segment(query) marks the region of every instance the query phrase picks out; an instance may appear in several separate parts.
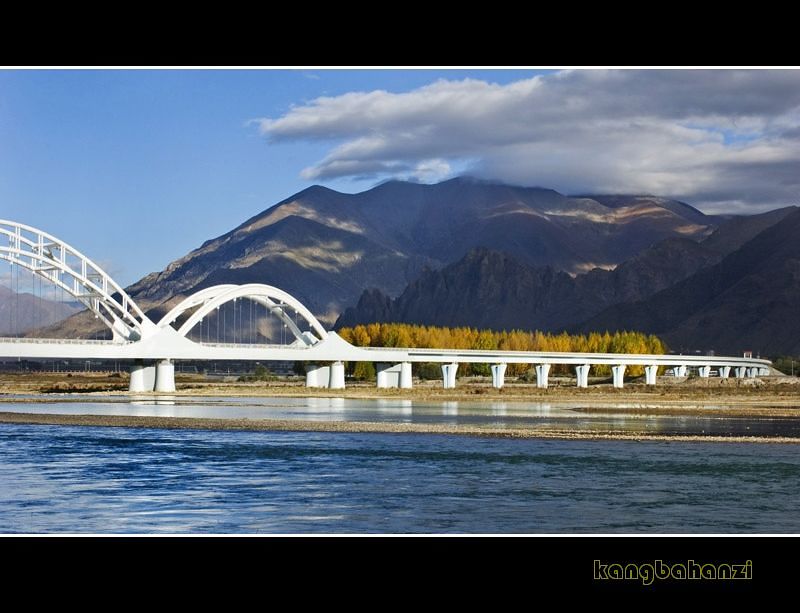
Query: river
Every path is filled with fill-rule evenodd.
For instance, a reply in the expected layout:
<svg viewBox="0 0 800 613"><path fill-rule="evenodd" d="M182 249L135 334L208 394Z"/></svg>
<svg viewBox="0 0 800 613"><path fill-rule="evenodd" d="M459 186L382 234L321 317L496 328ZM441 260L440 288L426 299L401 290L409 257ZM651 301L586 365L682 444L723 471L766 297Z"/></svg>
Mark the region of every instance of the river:
<svg viewBox="0 0 800 613"><path fill-rule="evenodd" d="M800 495L800 449L795 444L552 440L517 440L446 435L203 431L0 424L0 532L9 533L415 533L779 533L800 531L796 502ZM770 420L669 417L634 418L616 413L581 415L562 406L462 403L413 404L403 401L261 398L149 402L3 403L2 411L215 417L224 416L368 421L399 420L520 426L531 424L575 427L581 423L624 429L656 429L660 432L796 432L796 419Z"/></svg>

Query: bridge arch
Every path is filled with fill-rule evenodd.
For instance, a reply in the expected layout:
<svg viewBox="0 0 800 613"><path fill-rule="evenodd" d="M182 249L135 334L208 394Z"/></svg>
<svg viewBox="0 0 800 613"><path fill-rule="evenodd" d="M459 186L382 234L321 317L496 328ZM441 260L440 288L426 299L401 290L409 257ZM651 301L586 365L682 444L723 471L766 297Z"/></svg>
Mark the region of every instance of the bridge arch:
<svg viewBox="0 0 800 613"><path fill-rule="evenodd" d="M22 267L62 289L84 305L113 332L114 341L137 341L156 331L156 326L117 283L95 263L70 245L45 232L33 227L7 220L0 220L0 259Z"/></svg>
<svg viewBox="0 0 800 613"><path fill-rule="evenodd" d="M170 324L184 312L200 304L200 306L181 326L177 332L184 337L210 313L225 304L241 298L249 299L268 308L270 312L278 316L286 325L298 341L307 346L327 338L328 333L311 312L298 300L286 292L275 287L262 284L224 285L207 288L187 297L159 321L160 328ZM316 338L309 338L298 326L287 312L287 308L291 308L307 322Z"/></svg>

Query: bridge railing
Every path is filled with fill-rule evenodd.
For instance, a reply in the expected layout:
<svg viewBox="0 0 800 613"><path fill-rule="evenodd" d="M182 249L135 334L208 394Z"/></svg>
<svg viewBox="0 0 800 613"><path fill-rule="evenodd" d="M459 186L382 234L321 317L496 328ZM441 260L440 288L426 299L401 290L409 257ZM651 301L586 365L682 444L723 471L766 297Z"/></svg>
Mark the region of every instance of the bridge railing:
<svg viewBox="0 0 800 613"><path fill-rule="evenodd" d="M134 341L127 341L123 343L111 340L85 339L58 339L36 338L8 337L0 337L0 343L36 344L69 344L92 345L121 345L130 344Z"/></svg>

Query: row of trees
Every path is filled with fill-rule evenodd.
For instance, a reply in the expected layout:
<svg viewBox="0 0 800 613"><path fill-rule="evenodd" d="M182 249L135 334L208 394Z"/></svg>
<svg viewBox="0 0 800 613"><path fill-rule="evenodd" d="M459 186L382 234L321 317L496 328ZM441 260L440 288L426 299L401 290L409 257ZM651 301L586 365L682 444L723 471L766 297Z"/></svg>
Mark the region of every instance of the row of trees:
<svg viewBox="0 0 800 613"><path fill-rule="evenodd" d="M373 323L338 330L338 334L345 340L357 346L440 348L488 350L577 352L665 354L667 348L657 336L630 331L594 333L586 335L574 335L563 332L558 334L521 330L503 331L481 330L469 327L457 327L453 328L396 323ZM458 370L461 375L490 375L489 364L463 364ZM359 378L370 378L375 375L372 365L358 363L350 366L354 375ZM507 375L523 375L530 369L530 365L520 364L508 364ZM610 366L594 366L592 373L597 376L610 375ZM627 374L634 376L643 375L643 367L629 367ZM571 371L566 367L553 367L552 374L565 374ZM426 373L429 368L415 365L415 374Z"/></svg>

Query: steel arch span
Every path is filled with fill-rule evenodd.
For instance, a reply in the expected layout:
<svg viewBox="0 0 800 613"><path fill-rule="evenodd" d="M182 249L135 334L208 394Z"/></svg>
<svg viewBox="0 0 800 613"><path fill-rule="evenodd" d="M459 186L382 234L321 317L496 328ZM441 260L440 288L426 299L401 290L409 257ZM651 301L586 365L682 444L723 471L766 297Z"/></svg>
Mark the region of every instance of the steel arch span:
<svg viewBox="0 0 800 613"><path fill-rule="evenodd" d="M170 325L184 313L193 308L200 306L178 329L178 334L184 337L208 315L225 304L241 299L249 299L265 307L285 324L298 342L305 346L312 345L327 338L328 333L312 313L298 300L286 292L273 286L262 284L245 284L243 285L218 285L201 290L187 297L172 309L159 321L158 326L162 328ZM291 308L306 321L311 330L302 331L286 310Z"/></svg>
<svg viewBox="0 0 800 613"><path fill-rule="evenodd" d="M36 228L8 220L0 220L0 259L22 267L62 289L84 305L112 331L114 340L121 342L130 342L140 340L155 333L158 328L115 281L95 263L72 246L49 234Z"/></svg>

